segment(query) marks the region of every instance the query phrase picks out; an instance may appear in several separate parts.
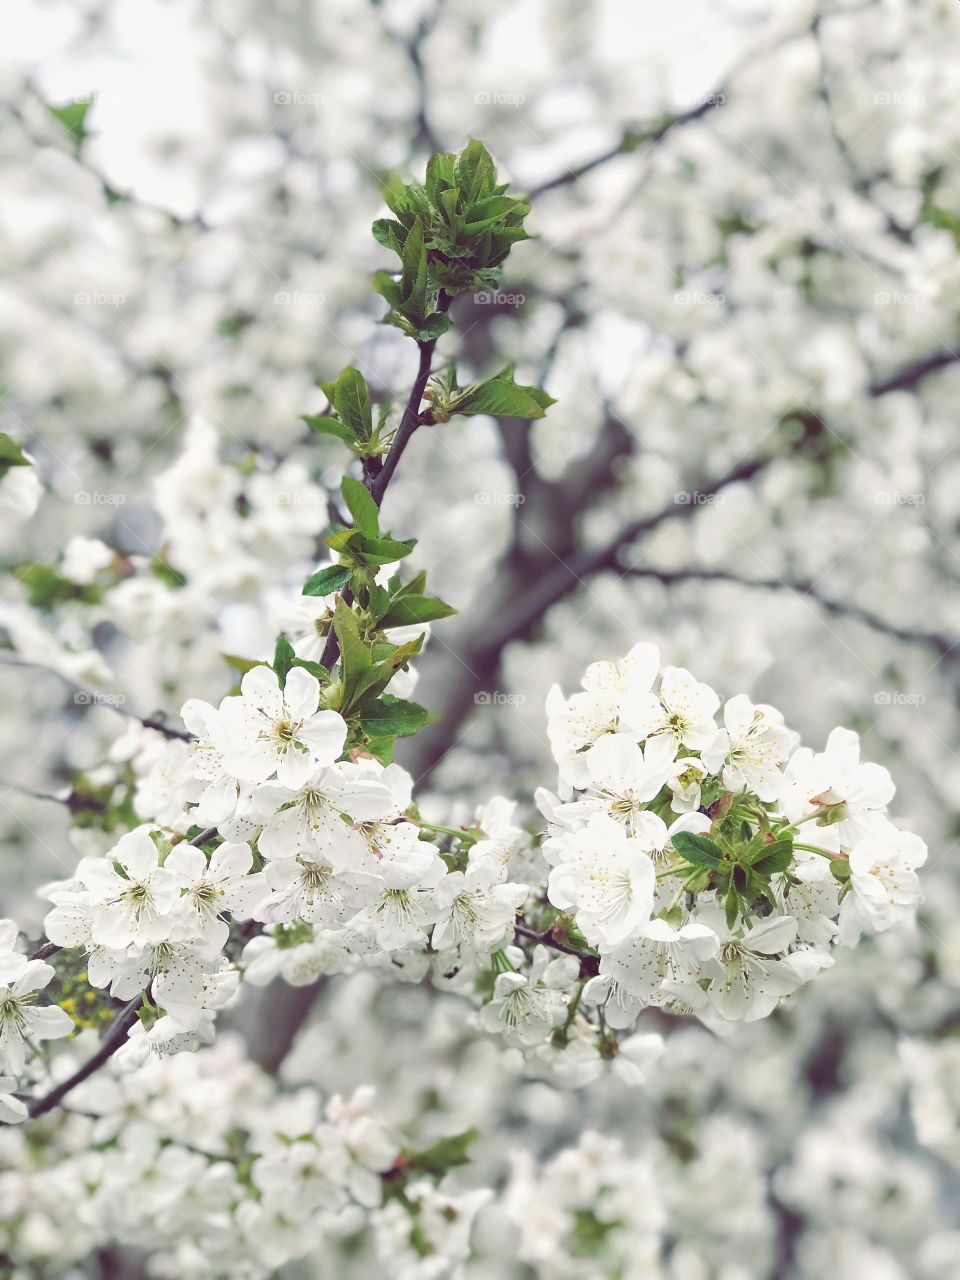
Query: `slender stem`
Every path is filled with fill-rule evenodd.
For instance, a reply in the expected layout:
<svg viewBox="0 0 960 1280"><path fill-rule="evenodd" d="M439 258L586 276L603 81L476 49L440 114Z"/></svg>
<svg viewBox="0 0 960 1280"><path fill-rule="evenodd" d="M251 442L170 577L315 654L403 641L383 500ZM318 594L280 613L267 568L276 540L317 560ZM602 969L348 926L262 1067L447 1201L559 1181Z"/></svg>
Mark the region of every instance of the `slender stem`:
<svg viewBox="0 0 960 1280"><path fill-rule="evenodd" d="M836 851L826 850L820 847L803 843L795 842L793 848L809 851L831 860L846 860L847 855Z"/></svg>
<svg viewBox="0 0 960 1280"><path fill-rule="evenodd" d="M666 868L656 873L656 880L660 880L675 876L680 873L681 869L685 864L679 863Z"/></svg>
<svg viewBox="0 0 960 1280"><path fill-rule="evenodd" d="M565 1020L559 1029L558 1034L563 1044L567 1044L568 1033L574 1021L582 999L584 989L586 984L586 980L582 980L578 985L577 989L570 1002Z"/></svg>
<svg viewBox="0 0 960 1280"><path fill-rule="evenodd" d="M438 339L418 342L420 356L418 370L415 381L390 448L381 468L374 474L366 470L362 480L379 508L389 483L410 440L415 432L423 423L420 406L431 371L433 354ZM321 658L321 665L331 671L339 656L339 640L331 623ZM448 309L451 299L441 290L438 296L437 311L444 314ZM353 604L353 595L348 586L340 595L347 606Z"/></svg>
<svg viewBox="0 0 960 1280"><path fill-rule="evenodd" d="M417 376L389 452L379 473L368 482L369 491L379 507L391 478L411 438L420 425L420 406L431 370L433 353L437 342L436 338L418 343L420 358ZM442 314L448 310L450 299L442 290L438 296L437 311Z"/></svg>
<svg viewBox="0 0 960 1280"><path fill-rule="evenodd" d="M462 840L467 837L472 840L475 838L468 829L455 829L450 827L432 823L422 819L413 819L407 818L406 821L410 821L422 829L432 832L458 838Z"/></svg>

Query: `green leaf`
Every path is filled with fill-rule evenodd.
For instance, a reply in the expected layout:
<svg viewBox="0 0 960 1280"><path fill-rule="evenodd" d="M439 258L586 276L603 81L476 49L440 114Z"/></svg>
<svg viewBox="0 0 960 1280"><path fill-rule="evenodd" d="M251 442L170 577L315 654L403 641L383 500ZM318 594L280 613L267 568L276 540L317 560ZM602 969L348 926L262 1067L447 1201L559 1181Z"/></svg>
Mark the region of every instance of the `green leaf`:
<svg viewBox="0 0 960 1280"><path fill-rule="evenodd" d="M337 602L334 615L334 627L339 641L341 654L340 661L345 700L346 705L363 676L371 670L373 660L368 648L360 636L357 619L349 606L340 598Z"/></svg>
<svg viewBox="0 0 960 1280"><path fill-rule="evenodd" d="M384 690L399 668L406 665L407 661L421 651L425 636L421 634L414 639L401 646L394 646L383 644L376 646L374 656L368 653L370 664L368 668L361 671L351 683L349 705L356 706L366 696L379 694Z"/></svg>
<svg viewBox="0 0 960 1280"><path fill-rule="evenodd" d="M51 115L57 119L65 126L75 143L79 146L84 140L86 136L85 119L92 103L92 97L84 101L76 101L57 108L47 103L47 109Z"/></svg>
<svg viewBox="0 0 960 1280"><path fill-rule="evenodd" d="M474 1128L462 1133L443 1138L421 1152L411 1152L406 1154L405 1168L437 1178L442 1177L451 1170L469 1162L469 1148L478 1136Z"/></svg>
<svg viewBox="0 0 960 1280"><path fill-rule="evenodd" d="M379 619L380 626L385 628L419 624L451 616L457 612L453 607L438 598L421 595L404 595L395 598L387 612Z"/></svg>
<svg viewBox="0 0 960 1280"><path fill-rule="evenodd" d="M428 711L417 703L385 694L363 705L360 709L361 723L364 733L373 738L407 736L415 733L421 729L428 720Z"/></svg>
<svg viewBox="0 0 960 1280"><path fill-rule="evenodd" d="M326 667L317 662L297 657L291 665L302 668L312 675L322 683L329 681L330 673Z"/></svg>
<svg viewBox="0 0 960 1280"><path fill-rule="evenodd" d="M350 581L351 571L347 566L333 565L324 568L311 575L304 584L301 595L316 597L326 596L340 590Z"/></svg>
<svg viewBox="0 0 960 1280"><path fill-rule="evenodd" d="M512 367L508 367L495 377L469 388L455 399L452 405L454 412L467 415L487 414L493 416L508 416L524 418L543 418L545 410L556 401L542 389L516 384L513 380Z"/></svg>
<svg viewBox="0 0 960 1280"><path fill-rule="evenodd" d="M507 214L516 210L518 202L514 198L503 196L498 196L482 200L466 210L464 217L464 231L471 235L476 235L499 220Z"/></svg>
<svg viewBox="0 0 960 1280"><path fill-rule="evenodd" d="M762 847L761 856L753 863L751 869L761 875L768 876L788 870L793 860L793 847L791 841L778 841Z"/></svg>
<svg viewBox="0 0 960 1280"><path fill-rule="evenodd" d="M416 327L416 337L420 342L434 341L448 331L450 319L448 314L441 312L428 316L423 323Z"/></svg>
<svg viewBox="0 0 960 1280"><path fill-rule="evenodd" d="M315 434L336 437L351 446L355 441L355 437L351 429L346 423L332 417L324 415L313 416L309 415L302 415L302 419Z"/></svg>
<svg viewBox="0 0 960 1280"><path fill-rule="evenodd" d="M672 840L673 847L691 864L706 868L717 867L723 859L723 851L715 842L704 836L685 831L674 833Z"/></svg>
<svg viewBox="0 0 960 1280"><path fill-rule="evenodd" d="M372 428L372 412L366 383L361 373L354 367L348 366L340 375L334 388L333 401L340 419L351 431L356 440L361 441L369 439Z"/></svg>
<svg viewBox="0 0 960 1280"><path fill-rule="evenodd" d="M66 578L51 566L38 562L29 562L11 568L12 575L26 587L29 602L34 608L45 610L52 608L57 604L68 601L78 601L89 604L96 604L102 600L105 588L94 584L78 584Z"/></svg>
<svg viewBox="0 0 960 1280"><path fill-rule="evenodd" d="M496 183L496 169L492 158L483 143L472 138L456 158L454 181L463 190L465 202L472 203L482 196L492 191Z"/></svg>
<svg viewBox="0 0 960 1280"><path fill-rule="evenodd" d="M277 675L280 686L284 687L289 671L296 661L296 654L285 634L281 634L276 641L273 663L273 669Z"/></svg>
<svg viewBox="0 0 960 1280"><path fill-rule="evenodd" d="M404 227L400 222L393 219L385 218L375 220L372 226L373 235L382 246L389 249L394 248L391 239L391 233L395 239L402 240L406 232Z"/></svg>
<svg viewBox="0 0 960 1280"><path fill-rule="evenodd" d="M354 520L356 528L367 538L377 539L379 532L379 513L376 503L366 487L362 482L346 475L341 482L341 491L345 502Z"/></svg>
<svg viewBox="0 0 960 1280"><path fill-rule="evenodd" d="M422 223L416 218L403 246L402 259L403 270L401 285L403 308L411 319L418 320L424 316L427 284L427 256L424 240Z"/></svg>
<svg viewBox="0 0 960 1280"><path fill-rule="evenodd" d="M339 552L358 545L362 540L363 536L355 527L337 528L324 540L328 547Z"/></svg>
<svg viewBox="0 0 960 1280"><path fill-rule="evenodd" d="M31 466L30 460L26 456L18 442L4 433L0 433L0 469L4 470L16 466Z"/></svg>
<svg viewBox="0 0 960 1280"><path fill-rule="evenodd" d="M358 552L364 560L373 565L380 566L392 563L408 555L413 551L416 541L415 539L400 541L387 537L381 538L370 538L364 537L357 547Z"/></svg>
<svg viewBox="0 0 960 1280"><path fill-rule="evenodd" d="M244 674L255 667L268 664L260 660L252 660L244 657L223 653L221 656L230 668Z"/></svg>

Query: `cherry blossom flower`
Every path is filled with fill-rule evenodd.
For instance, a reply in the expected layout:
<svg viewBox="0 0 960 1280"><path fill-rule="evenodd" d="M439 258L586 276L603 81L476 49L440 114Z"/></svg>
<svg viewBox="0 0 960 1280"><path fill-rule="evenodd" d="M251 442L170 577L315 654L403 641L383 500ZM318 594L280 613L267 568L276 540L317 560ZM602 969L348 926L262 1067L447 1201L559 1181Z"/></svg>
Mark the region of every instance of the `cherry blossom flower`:
<svg viewBox="0 0 960 1280"><path fill-rule="evenodd" d="M173 876L182 892L181 907L189 911L190 928L215 952L220 952L229 935L229 925L225 917L227 913L238 921L249 919L268 891L267 883L261 874L249 874L253 863L253 854L249 844L222 842L208 859L202 850L186 842L180 842L166 858L164 869Z"/></svg>
<svg viewBox="0 0 960 1280"><path fill-rule="evenodd" d="M889 829L890 824L885 815L895 789L889 773L883 766L860 761L859 735L845 728L836 728L829 735L824 753L814 754L809 748L799 748L787 763L779 799L785 814L793 823L807 818L813 813L818 813L818 823L836 827L838 837L846 847L851 847L866 836L879 834Z"/></svg>
<svg viewBox="0 0 960 1280"><path fill-rule="evenodd" d="M582 681L583 691L565 700L558 686L551 688L547 700L548 735L564 781L572 785L583 786L590 777L581 752L603 735L616 732L629 707L633 709L628 725L636 729L637 706L644 708L659 666L659 653L656 646L642 642L634 646L621 662L598 662L589 667Z"/></svg>
<svg viewBox="0 0 960 1280"><path fill-rule="evenodd" d="M686 923L676 930L663 919L652 919L627 941L602 956L599 977L590 981L598 987L614 985L614 992L608 1008L608 1020L613 1027L630 1025L641 1008L647 1005L666 1003L659 990L666 979L675 985L671 998L675 998L676 985L693 985L709 974L707 963L715 958L720 947L716 932L704 924Z"/></svg>
<svg viewBox="0 0 960 1280"><path fill-rule="evenodd" d="M565 993L578 975L579 963L572 955L551 958L545 947L536 947L530 970L526 973L514 971L500 972L495 981L493 998L480 1009L478 1016L480 1025L489 1031L502 1033L507 1043L523 1046L537 1044L564 1018L566 1007Z"/></svg>
<svg viewBox="0 0 960 1280"><path fill-rule="evenodd" d="M159 942L170 936L177 924L175 909L180 901L177 878L160 864L157 846L143 827L123 836L107 858L85 858L78 864L76 876L90 894L91 910L90 936L93 942L109 947L122 947L130 943Z"/></svg>
<svg viewBox="0 0 960 1280"><path fill-rule="evenodd" d="M798 742L798 736L784 726L782 715L773 707L752 703L747 696L740 694L726 701L723 712L724 726L702 752L703 762L712 773L719 773L724 786L733 792L748 790L756 794L761 801L769 802L777 799L782 781L781 768Z"/></svg>
<svg viewBox="0 0 960 1280"><path fill-rule="evenodd" d="M279 785L296 789L306 782L317 767L333 764L343 750L347 728L341 716L334 711L318 710L320 686L316 678L300 667L294 667L288 674L285 687L281 690L276 674L268 667L256 666L243 676L240 695L224 698L214 728L214 741L222 754L224 770L243 782L264 782L275 773Z"/></svg>
<svg viewBox="0 0 960 1280"><path fill-rule="evenodd" d="M15 1124L24 1121L28 1115L27 1107L21 1100L13 1096L15 1081L12 1077L0 1076L0 1124Z"/></svg>
<svg viewBox="0 0 960 1280"><path fill-rule="evenodd" d="M719 696L707 685L697 681L687 669L668 666L663 671L658 696L649 692L634 698L625 708L624 717L631 728L643 737L659 734L668 734L680 745L695 750L701 750L712 742L716 734L715 713L719 705Z"/></svg>
<svg viewBox="0 0 960 1280"><path fill-rule="evenodd" d="M375 822L396 815L395 802L389 787L358 765L342 762L317 771L296 791L274 786L261 787L256 794L253 811L265 824L258 840L258 848L265 857L273 859L289 858L298 855L340 866L354 864L363 857L365 850L364 838L352 824Z"/></svg>
<svg viewBox="0 0 960 1280"><path fill-rule="evenodd" d="M623 824L629 834L635 834L635 823L638 816L659 792L669 777L676 752L675 744L667 734L650 740L644 749L625 734L618 733L601 737L583 755L590 781L580 799L561 808L561 817L586 819L595 813L605 813Z"/></svg>
<svg viewBox="0 0 960 1280"><path fill-rule="evenodd" d="M440 914L432 933L432 945L436 951L459 944L481 951L487 951L504 940L507 934L512 933L517 911L529 893L528 885L501 883L497 864L491 857L471 862L465 872L453 872L444 876L435 890L435 901Z"/></svg>
<svg viewBox="0 0 960 1280"><path fill-rule="evenodd" d="M55 975L53 967L43 961L8 955L0 965L0 1072L17 1076L23 1071L26 1058L26 1044L52 1039L59 1039L70 1034L74 1026L72 1019L64 1010L56 1006L37 1006L35 1002L37 992L45 988Z"/></svg>
<svg viewBox="0 0 960 1280"><path fill-rule="evenodd" d="M725 1019L751 1022L767 1016L783 998L801 985L802 979L783 957L796 938L797 922L789 916L770 916L744 932L738 933L726 929L720 930L720 943L717 963L720 971L710 984L709 995L714 1009Z"/></svg>
<svg viewBox="0 0 960 1280"><path fill-rule="evenodd" d="M548 880L548 895L551 903L561 910L576 910L578 922L588 941L613 946L627 938L651 917L656 881L650 845L646 840L629 836L620 823L604 814L593 817L585 827L559 842L559 861L551 871Z"/></svg>
<svg viewBox="0 0 960 1280"><path fill-rule="evenodd" d="M887 929L904 917L922 900L916 870L926 861L927 847L918 836L891 828L890 832L868 837L858 842L849 855L851 892L842 901L840 912L840 935L844 945L854 945L864 931L879 932Z"/></svg>

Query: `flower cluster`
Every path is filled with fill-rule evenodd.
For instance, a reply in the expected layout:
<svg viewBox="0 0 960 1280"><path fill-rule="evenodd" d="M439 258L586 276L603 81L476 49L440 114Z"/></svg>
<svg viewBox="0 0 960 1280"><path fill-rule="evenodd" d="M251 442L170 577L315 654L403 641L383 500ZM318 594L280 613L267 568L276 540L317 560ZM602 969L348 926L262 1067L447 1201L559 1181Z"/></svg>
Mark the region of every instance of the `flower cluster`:
<svg viewBox="0 0 960 1280"><path fill-rule="evenodd" d="M48 886L47 938L58 947L85 949L87 981L122 1001L147 992L144 1014L134 1025L121 1057L135 1066L149 1050L169 1053L210 1039L215 1012L233 998L238 986L237 950L243 975L254 986L280 976L297 985L364 965L389 963L394 971L418 979L431 964L444 973L469 965L477 973L489 969L491 953L512 938L517 911L529 893L527 884L507 880L509 852L521 832L507 825L496 805L490 810L490 837L475 829L466 854L442 856L428 825L411 815L412 779L401 767L346 749L348 725L339 713L321 706L322 688L316 676L296 665L281 677L262 664L245 673L238 694L225 697L218 707L193 699L183 707L183 719L195 736L191 743L171 742L157 755L151 743L142 749L150 762L138 781L137 804L155 819L122 837L105 855L82 858L71 880Z"/></svg>
<svg viewBox="0 0 960 1280"><path fill-rule="evenodd" d="M594 663L570 700L554 688L548 699L548 731L560 772L561 794L537 793L549 827L538 850L499 800L486 807L472 828L441 828L421 820L412 801L412 780L404 770L351 747L348 721L323 703L328 687L303 667L253 667L218 708L192 699L182 711L195 740L176 744L177 771L156 758L138 786L181 831L143 827L124 836L106 856L83 858L72 880L52 887L46 934L55 945L86 948L88 981L121 1000L149 993L122 1057L136 1064L149 1049L169 1052L209 1038L215 1011L234 997L240 976L258 986L280 977L296 985L371 965L410 981L424 978L480 1002L479 1025L523 1051L532 1065L573 1084L585 1084L609 1065L622 1080L640 1084L664 1046L656 1034L629 1034L644 1007L698 1016L709 1026L762 1018L862 937L909 918L920 898L916 870L926 855L921 839L896 828L885 813L894 788L886 769L860 761L857 735L836 728L821 754L802 748L777 711L737 694L721 708L718 695L680 668L660 669L657 648L641 642L620 663Z"/></svg>
<svg viewBox="0 0 960 1280"><path fill-rule="evenodd" d="M471 1218L488 1193L470 1193L460 1214L459 1200L434 1186L446 1171L442 1148L419 1153L403 1146L399 1132L383 1118L370 1086L325 1100L314 1087L285 1092L243 1056L241 1044L227 1036L213 1048L167 1061L148 1060L137 1072L108 1071L83 1085L57 1133L57 1159L22 1130L0 1132L0 1202L3 1206L0 1249L36 1267L67 1275L100 1248L115 1244L150 1251L152 1276L243 1276L256 1280L295 1260L320 1257L341 1238L354 1237L370 1225L378 1246L410 1250L410 1238L426 1243L451 1269L467 1252Z"/></svg>
<svg viewBox="0 0 960 1280"><path fill-rule="evenodd" d="M593 664L569 700L555 686L548 699L549 737L559 768L563 797L542 793L538 799L551 824L542 850L550 865L547 898L599 958L598 973L585 985L583 1002L602 1008L607 1025L625 1029L647 1005L697 1014L709 1023L764 1018L786 997L833 962L835 951L911 916L920 899L917 872L927 853L920 837L896 828L886 814L895 789L886 768L860 760L858 735L841 727L832 732L822 753L804 748L776 710L738 694L720 707L719 695L681 668L660 668L657 647L641 642L621 662Z"/></svg>

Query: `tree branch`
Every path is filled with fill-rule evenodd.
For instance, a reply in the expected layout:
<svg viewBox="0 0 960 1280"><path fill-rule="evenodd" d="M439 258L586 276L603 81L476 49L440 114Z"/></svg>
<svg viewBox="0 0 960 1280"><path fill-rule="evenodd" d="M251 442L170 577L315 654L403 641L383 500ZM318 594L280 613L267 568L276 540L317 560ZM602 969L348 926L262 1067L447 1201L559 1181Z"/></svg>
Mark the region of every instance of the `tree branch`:
<svg viewBox="0 0 960 1280"><path fill-rule="evenodd" d="M867 387L867 393L874 399L896 391L912 389L927 376L960 361L960 351L945 350L930 354L913 361L884 378L873 380Z"/></svg>
<svg viewBox="0 0 960 1280"><path fill-rule="evenodd" d="M432 339L425 342L418 342L419 362L416 378L389 451L380 470L373 474L365 469L363 481L379 508L391 479L408 444L418 427L425 424L419 409L431 370L433 353L438 339ZM321 664L331 671L339 656L339 640L331 623L321 658ZM450 300L442 290L438 297L437 310L443 314L448 310ZM345 604L350 605L354 599L348 586L340 595Z"/></svg>
<svg viewBox="0 0 960 1280"><path fill-rule="evenodd" d="M960 659L960 637L953 641L941 633L911 630L889 622L871 611L857 604L835 600L821 594L812 582L800 579L782 580L777 578L763 579L746 578L723 569L702 569L692 566L669 570L646 566L636 566L627 571L629 576L655 580L666 586L692 581L724 582L748 588L775 591L786 591L808 597L830 615L848 617L879 633L904 642L922 644L932 648L943 658Z"/></svg>
<svg viewBox="0 0 960 1280"><path fill-rule="evenodd" d="M591 172L615 159L634 152L646 144L648 153L660 144L674 128L699 120L724 103L726 95L719 89L689 110L671 115L652 125L642 126L636 129L626 128L620 140L613 146L579 165L574 166L531 188L529 195L533 200L547 192L576 182Z"/></svg>
<svg viewBox="0 0 960 1280"><path fill-rule="evenodd" d="M128 1033L136 1022L143 997L147 993L141 993L127 1004L114 1021L99 1048L77 1071L46 1094L27 1103L28 1115L32 1118L45 1114L57 1106L65 1096L91 1076L117 1052L127 1040Z"/></svg>
<svg viewBox="0 0 960 1280"><path fill-rule="evenodd" d="M175 728L164 720L153 716L141 716L126 707L125 702L92 689L72 679L51 666L15 657L0 656L0 666L29 669L42 671L55 677L75 694L75 706L104 706L123 716L139 722L144 727L160 733L166 737L189 742L193 740L193 735L186 731ZM76 695L82 695L78 700Z"/></svg>
<svg viewBox="0 0 960 1280"><path fill-rule="evenodd" d="M574 548L570 508L558 490L551 497L549 519L564 522L563 542L554 544L549 537L531 539L539 545L539 554L509 556L497 568L479 602L465 615L453 641L431 646L419 666L425 702L435 719L399 746L398 759L421 782L430 775L457 740L461 726L474 711L478 693L494 690L503 650L510 642L528 637L552 606L578 589L592 575L605 569L628 572L619 562L624 549L671 518L688 519L699 505L672 503L627 525L618 535L596 550ZM753 478L772 460L759 456L740 463L723 476L695 487L702 496L714 494L733 484ZM522 517L525 523L539 514L532 501ZM543 524L544 533L554 525Z"/></svg>

